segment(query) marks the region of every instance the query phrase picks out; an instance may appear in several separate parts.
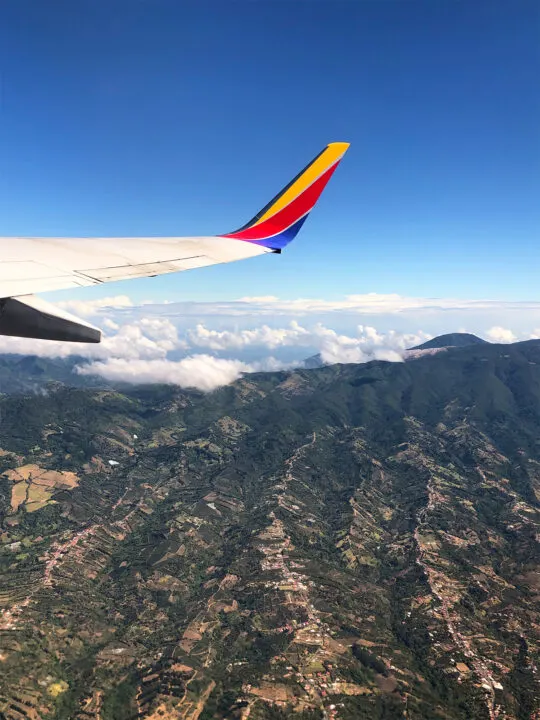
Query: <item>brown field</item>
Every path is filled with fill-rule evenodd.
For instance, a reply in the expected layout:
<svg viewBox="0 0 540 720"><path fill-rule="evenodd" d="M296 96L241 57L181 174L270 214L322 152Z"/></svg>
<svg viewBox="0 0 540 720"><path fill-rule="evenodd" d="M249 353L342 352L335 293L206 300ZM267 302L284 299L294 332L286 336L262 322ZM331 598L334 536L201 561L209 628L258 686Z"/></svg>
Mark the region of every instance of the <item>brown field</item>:
<svg viewBox="0 0 540 720"><path fill-rule="evenodd" d="M19 506L25 502L27 495L28 486L25 482L21 482L14 485L12 489L11 506L13 512L17 512Z"/></svg>
<svg viewBox="0 0 540 720"><path fill-rule="evenodd" d="M294 703L296 699L292 688L285 685L266 683L261 683L259 687L254 687L250 689L250 693L259 697L264 700L272 702L285 702Z"/></svg>
<svg viewBox="0 0 540 720"><path fill-rule="evenodd" d="M197 624L192 623L185 631L182 639L180 643L180 647L186 652L189 653L195 644L202 639L202 634L195 629Z"/></svg>
<svg viewBox="0 0 540 720"><path fill-rule="evenodd" d="M355 685L354 683L342 682L337 682L333 684L332 689L328 692L333 693L348 695L368 695L373 694L373 690L367 687Z"/></svg>
<svg viewBox="0 0 540 720"><path fill-rule="evenodd" d="M28 512L33 512L43 507L50 502L53 492L58 489L72 489L78 485L79 479L75 473L64 471L47 470L34 464L28 464L6 471L3 475L12 482L11 509L14 514L23 504Z"/></svg>

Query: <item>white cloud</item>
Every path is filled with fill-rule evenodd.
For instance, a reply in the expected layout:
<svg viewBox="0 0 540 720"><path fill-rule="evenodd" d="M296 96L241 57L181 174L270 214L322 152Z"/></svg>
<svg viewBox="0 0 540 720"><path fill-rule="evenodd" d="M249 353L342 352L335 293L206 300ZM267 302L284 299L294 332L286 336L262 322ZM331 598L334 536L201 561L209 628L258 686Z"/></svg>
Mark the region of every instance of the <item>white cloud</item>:
<svg viewBox="0 0 540 720"><path fill-rule="evenodd" d="M490 341L497 343L511 343L516 341L517 339L513 332L509 329L502 327L498 326L494 326L489 329L486 334Z"/></svg>
<svg viewBox="0 0 540 720"><path fill-rule="evenodd" d="M393 330L386 333L380 333L373 327L359 325L357 336L348 336L339 334L318 324L316 332L322 340L319 347L322 360L327 363L355 363L376 360L399 361L403 360L403 352L406 348L424 341L430 337L425 333L408 334L398 333Z"/></svg>
<svg viewBox="0 0 540 720"><path fill-rule="evenodd" d="M284 362L272 356L270 356L257 361L249 363L249 372L273 372L297 368L302 365L302 361Z"/></svg>
<svg viewBox="0 0 540 720"><path fill-rule="evenodd" d="M495 342L513 342L519 337L540 337L539 325L540 321L540 303L513 303L441 299L407 298L399 295L369 293L336 300L304 299L282 300L274 296L245 297L235 301L208 303L162 303L136 307L128 296L122 295L87 301L72 300L58 304L76 314L97 316L95 323L105 330L102 342L98 345L44 341L0 336L0 353L32 354L49 357L83 356L92 361L82 372L97 372L110 379L138 382L169 382L208 389L230 382L244 372L285 369L293 366L292 358L300 360L318 352L326 363L366 362L375 359L399 361L406 355L405 350L438 334L465 327L474 333L489 326L486 337ZM402 332L413 328L416 332Z"/></svg>
<svg viewBox="0 0 540 720"><path fill-rule="evenodd" d="M250 296L216 302L204 302L188 301L182 302L145 300L136 305L128 295L122 295L86 300L73 299L56 303L61 307L81 316L99 315L105 310L115 309L124 313L159 313L169 316L268 316L289 315L295 317L308 315L341 314L390 315L409 313L426 313L430 315L439 311L496 312L514 311L540 313L540 301L500 301L451 298L432 298L403 296L397 293L365 293L348 295L337 299L313 298L301 298L283 299L272 295Z"/></svg>
<svg viewBox="0 0 540 720"><path fill-rule="evenodd" d="M179 339L178 334L178 330L170 320L161 318L143 318L136 323L145 335L160 344L160 346L169 351L180 348L187 348L187 343Z"/></svg>
<svg viewBox="0 0 540 720"><path fill-rule="evenodd" d="M288 327L275 329L265 325L255 329L217 331L209 329L199 322L194 330L189 330L187 334L189 342L194 346L203 347L216 351L235 349L241 349L251 346L264 346L271 349L283 346L303 344L304 346L309 342L301 342L302 338L306 341L310 334L309 331L300 326L296 321L292 321Z"/></svg>
<svg viewBox="0 0 540 720"><path fill-rule="evenodd" d="M151 383L163 383L172 384L187 388L195 388L205 391L210 391L233 382L239 378L244 372L249 372L252 368L241 361L221 359L205 354L189 356L179 361L172 361L164 359L156 360L127 360L123 358L111 358L105 361L99 361L78 368L79 374L98 374L114 382L128 382L140 384Z"/></svg>
<svg viewBox="0 0 540 720"><path fill-rule="evenodd" d="M112 333L103 335L101 343L93 344L73 343L0 336L0 353L11 353L25 355L37 355L41 357L62 358L74 355L98 359L117 357L129 359L142 359L165 358L170 351L187 348L185 341L179 339L177 329L169 320L161 318L143 319L122 325L108 319L104 324Z"/></svg>
<svg viewBox="0 0 540 720"><path fill-rule="evenodd" d="M119 329L120 326L115 322L109 318L105 318L101 323L104 328L114 331Z"/></svg>
<svg viewBox="0 0 540 720"><path fill-rule="evenodd" d="M242 297L237 302L260 306L260 309L266 309L275 312L292 312L296 313L331 312L338 310L347 310L371 312L396 312L423 304L425 300L403 297L397 294L385 294L369 293L346 296L344 300L330 300L314 298L281 299L274 296Z"/></svg>
<svg viewBox="0 0 540 720"><path fill-rule="evenodd" d="M85 374L98 374L113 382L150 383L168 383L184 387L194 387L204 391L210 391L234 381L245 373L288 369L301 363L285 363L271 356L257 361L248 363L233 359L217 358L207 354L197 354L175 361L162 357L154 357L153 353L162 351L162 347L150 344L150 340L142 335L140 327L126 326L110 341L118 342L117 351L127 337L130 342L122 357L112 356L78 368L78 372ZM268 348L280 345L318 343L322 359L325 363L360 363L375 359L397 362L403 361L403 348L426 338L425 334L405 335L392 332L384 334L378 333L374 328L359 326L357 336L349 336L338 333L320 324L309 330L295 324L290 328L272 330L266 326L256 331L218 332L209 330L200 325L196 327L196 337L214 349L238 349L247 343L256 342Z"/></svg>
<svg viewBox="0 0 540 720"><path fill-rule="evenodd" d="M259 296L243 297L238 299L238 302L247 303L253 303L257 304L264 303L272 303L279 302L279 298L275 296L269 295L264 296Z"/></svg>
<svg viewBox="0 0 540 720"><path fill-rule="evenodd" d="M136 384L151 384L160 383L171 384L186 388L194 388L207 392L231 383L240 378L243 374L257 372L270 372L297 367L299 363L284 363L271 356L252 363L245 363L238 360L217 358L207 354L197 354L175 361L165 359L129 360L122 358L112 358L102 361L97 361L76 368L77 373L85 375L99 375L113 382L124 382Z"/></svg>
<svg viewBox="0 0 540 720"><path fill-rule="evenodd" d="M455 331L465 326L472 332L478 333L493 325L511 326L517 331L530 333L530 327L538 327L540 323L540 301L501 301L437 298L407 297L395 293L391 294L368 293L351 295L336 299L312 298L281 299L270 295L247 297L229 301L201 302L192 301L160 303L149 305L120 308L114 318L122 317L124 322L144 317L168 317L174 324L187 327L191 321L209 323L208 318L253 323L259 321L273 327L281 317L284 324L293 320L306 324L305 318L311 318L333 326L334 322L345 325L365 318L365 322L373 325L381 323L389 327L399 325L404 329L412 324L423 326L434 334Z"/></svg>
<svg viewBox="0 0 540 720"><path fill-rule="evenodd" d="M171 343L167 340L156 340L144 334L142 329L139 324L128 324L120 327L116 334L103 337L101 344L95 351L90 350L90 357L99 357L103 358L116 357L120 357L134 360L141 358L146 359L165 358L167 354L172 348Z"/></svg>
<svg viewBox="0 0 540 720"><path fill-rule="evenodd" d="M218 331L209 329L200 322L194 330L189 330L187 336L191 345L217 351L241 350L247 347L258 346L273 350L280 347L304 347L318 350L325 362L363 362L369 359L401 359L401 352L410 346L418 344L432 337L421 331L414 334L397 333L394 329L386 333L380 333L371 326L358 326L356 335L348 335L340 334L319 322L311 328L305 327L293 320L286 328L272 328L266 325L255 329Z"/></svg>
<svg viewBox="0 0 540 720"><path fill-rule="evenodd" d="M171 352L184 352L191 348L199 348L213 352L235 353L250 350L251 356L260 347L260 356L250 360L250 364L240 363L244 371L284 369L293 365L279 358L265 357L268 351L281 351L285 348L301 348L297 356L300 360L314 352L319 352L326 363L347 362L364 362L373 359L401 360L403 350L430 337L425 333L405 334L392 331L381 333L371 326L358 326L354 334L339 333L321 323L308 327L293 321L284 327L273 328L267 325L251 329L215 330L201 323L186 332L185 337L179 337L178 328L166 317L147 317L120 325L109 318L104 323L110 331L104 335L100 344L81 344L7 337L0 337L0 351L21 354L33 354L46 357L66 357L70 355L79 355L94 361L92 369L110 379L112 373L116 375L125 370L129 377L147 367L136 362L164 361L172 362L169 356ZM169 374L186 365L152 365L153 371ZM195 355L199 366L209 355Z"/></svg>
<svg viewBox="0 0 540 720"><path fill-rule="evenodd" d="M75 343L59 342L4 336L0 336L0 354L36 355L40 357L57 358L64 358L74 354L86 356L88 346Z"/></svg>
<svg viewBox="0 0 540 720"><path fill-rule="evenodd" d="M249 312L253 312L255 308L260 312L277 314L292 313L299 315L340 311L347 311L371 313L393 313L408 309L421 307L427 304L430 308L435 303L445 303L453 301L435 301L413 298L406 298L396 294L385 294L370 293L346 296L344 300L330 300L314 298L281 299L274 296L244 297L235 302L239 304L246 304L250 306Z"/></svg>
<svg viewBox="0 0 540 720"><path fill-rule="evenodd" d="M238 312L242 312L242 305L249 305L244 310L251 314L255 309L262 314L294 314L298 315L315 313L350 312L369 314L394 314L414 310L514 309L521 307L540 309L540 301L521 302L459 299L455 298L434 298L408 297L397 294L366 293L349 295L339 300L331 300L315 298L280 299L274 296L244 297L232 302L218 304L222 311L226 306Z"/></svg>
<svg viewBox="0 0 540 720"><path fill-rule="evenodd" d="M90 300L79 300L75 299L55 303L58 306L77 315L85 317L98 315L104 309L111 309L131 308L134 306L132 301L126 294L121 296L107 297Z"/></svg>

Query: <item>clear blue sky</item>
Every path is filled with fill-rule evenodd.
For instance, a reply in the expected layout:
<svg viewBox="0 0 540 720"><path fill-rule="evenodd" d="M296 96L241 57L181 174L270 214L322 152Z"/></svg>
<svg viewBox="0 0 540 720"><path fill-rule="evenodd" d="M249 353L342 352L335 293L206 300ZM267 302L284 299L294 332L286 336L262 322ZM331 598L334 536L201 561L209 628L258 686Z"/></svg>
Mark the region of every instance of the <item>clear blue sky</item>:
<svg viewBox="0 0 540 720"><path fill-rule="evenodd" d="M332 297L365 292L503 299L537 298L540 292L540 3L536 0L182 0L2 0L0 10L0 235L187 235L226 232L246 221L328 141L351 141L350 151L297 239L284 254L152 280L118 284L106 289L107 294L126 293L137 299L215 299L254 295ZM86 298L105 291L91 289L77 294Z"/></svg>

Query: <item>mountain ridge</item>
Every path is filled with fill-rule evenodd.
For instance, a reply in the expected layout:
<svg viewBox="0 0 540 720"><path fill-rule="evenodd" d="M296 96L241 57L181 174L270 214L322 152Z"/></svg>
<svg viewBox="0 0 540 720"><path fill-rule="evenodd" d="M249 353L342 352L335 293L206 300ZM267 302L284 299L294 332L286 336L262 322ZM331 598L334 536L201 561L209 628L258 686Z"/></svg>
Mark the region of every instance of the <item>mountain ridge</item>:
<svg viewBox="0 0 540 720"><path fill-rule="evenodd" d="M153 718L171 716L210 718L333 718L347 720L408 717L428 720L529 720L540 707L535 658L540 617L537 536L540 526L540 341L528 341L509 346L474 345L404 363L375 362L251 375L209 394L167 386L146 386L120 390L56 388L47 395L0 397L0 514L0 563L4 669L0 684L0 711L11 720L23 713L58 718Z"/></svg>
<svg viewBox="0 0 540 720"><path fill-rule="evenodd" d="M450 333L437 336L421 344L414 346L403 351L403 359L408 360L416 359L424 354L433 354L436 352L452 348L466 347L472 345L490 344L489 342L469 333ZM326 364L322 359L321 354L318 353L305 359L302 365L305 369L314 369L322 367Z"/></svg>
<svg viewBox="0 0 540 720"><path fill-rule="evenodd" d="M447 334L439 335L423 343L413 347L409 350L416 350L433 349L451 347L464 347L472 345L490 344L487 341L473 334L467 333L449 333Z"/></svg>
<svg viewBox="0 0 540 720"><path fill-rule="evenodd" d="M0 354L0 393L37 392L50 382L64 384L76 387L101 387L106 388L125 387L127 383L111 382L98 375L80 374L74 371L76 367L90 363L89 359L82 356L70 356L63 358L10 354ZM429 350L437 351L468 346L472 344L490 345L490 343L476 336L464 333L452 333L435 337L427 342L404 351L404 359L416 359ZM326 365L319 353L305 359L300 366L305 369L316 369ZM446 344L452 340L456 344L450 345Z"/></svg>

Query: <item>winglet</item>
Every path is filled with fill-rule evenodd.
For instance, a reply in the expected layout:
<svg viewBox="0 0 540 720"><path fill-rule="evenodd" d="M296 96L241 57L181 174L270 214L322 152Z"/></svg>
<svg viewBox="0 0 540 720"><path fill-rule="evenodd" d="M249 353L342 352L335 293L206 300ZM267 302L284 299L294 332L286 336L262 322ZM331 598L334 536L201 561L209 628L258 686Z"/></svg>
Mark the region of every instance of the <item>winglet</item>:
<svg viewBox="0 0 540 720"><path fill-rule="evenodd" d="M349 146L348 143L337 142L328 145L290 183L244 226L222 237L238 239L261 245L278 252L294 239Z"/></svg>

